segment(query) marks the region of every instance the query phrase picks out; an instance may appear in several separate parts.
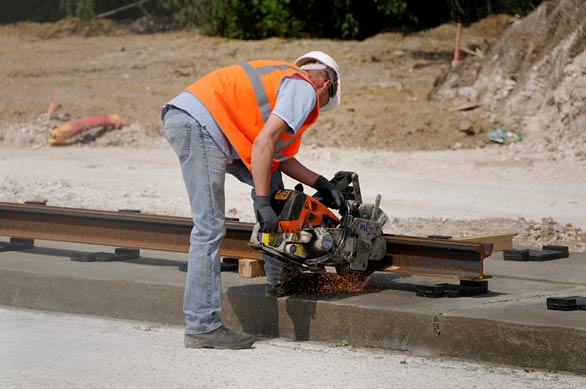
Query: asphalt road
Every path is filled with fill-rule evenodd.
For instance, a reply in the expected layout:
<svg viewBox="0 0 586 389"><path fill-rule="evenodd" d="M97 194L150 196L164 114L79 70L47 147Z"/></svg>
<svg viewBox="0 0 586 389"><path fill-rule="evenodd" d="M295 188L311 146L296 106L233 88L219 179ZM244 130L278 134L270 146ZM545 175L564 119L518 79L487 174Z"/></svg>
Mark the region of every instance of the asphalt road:
<svg viewBox="0 0 586 389"><path fill-rule="evenodd" d="M98 318L86 316L0 308L0 381L3 388L41 387L46 388L67 387L164 387L245 388L249 387L294 388L310 387L333 388L501 388L575 388L586 387L586 377L553 372L535 371L448 359L423 358L388 350L354 348L341 339L339 344L288 341L283 339L261 339L251 350L231 351L185 349L182 344L182 328L151 325L146 323Z"/></svg>

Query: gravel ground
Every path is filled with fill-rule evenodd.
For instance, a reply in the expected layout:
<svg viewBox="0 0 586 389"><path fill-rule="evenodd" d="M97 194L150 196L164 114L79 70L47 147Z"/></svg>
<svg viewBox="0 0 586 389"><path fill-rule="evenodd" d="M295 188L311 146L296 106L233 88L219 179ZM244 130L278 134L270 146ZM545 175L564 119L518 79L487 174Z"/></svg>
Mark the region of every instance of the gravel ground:
<svg viewBox="0 0 586 389"><path fill-rule="evenodd" d="M252 349L236 351L184 349L182 343L183 329L178 327L165 327L136 322L71 315L7 309L0 309L0 380L4 388L41 387L46 388L79 387L157 387L256 388L260 387L289 388L317 387L328 388L430 388L438 389L459 387L480 388L525 388L540 389L585 387L586 377L552 372L538 371L467 362L445 358L439 359L417 357L394 351L356 348L341 339L338 344L287 341L283 339L260 339Z"/></svg>

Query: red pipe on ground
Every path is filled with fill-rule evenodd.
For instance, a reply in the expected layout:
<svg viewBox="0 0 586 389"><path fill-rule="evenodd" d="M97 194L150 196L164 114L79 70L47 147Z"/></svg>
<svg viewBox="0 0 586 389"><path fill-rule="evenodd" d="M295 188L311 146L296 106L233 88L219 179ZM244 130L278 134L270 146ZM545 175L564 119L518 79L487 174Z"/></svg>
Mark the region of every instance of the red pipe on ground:
<svg viewBox="0 0 586 389"><path fill-rule="evenodd" d="M111 115L105 115L92 117L77 121L64 124L49 131L49 136L48 143L51 145L61 145L65 141L90 129L102 127L109 127L120 128L128 125L128 121L121 116L116 114Z"/></svg>

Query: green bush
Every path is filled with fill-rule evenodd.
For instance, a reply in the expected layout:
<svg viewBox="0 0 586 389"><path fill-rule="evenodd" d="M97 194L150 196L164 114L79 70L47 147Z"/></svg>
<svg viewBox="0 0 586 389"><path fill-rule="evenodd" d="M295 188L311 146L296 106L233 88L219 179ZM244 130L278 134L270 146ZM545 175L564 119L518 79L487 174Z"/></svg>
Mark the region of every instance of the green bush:
<svg viewBox="0 0 586 389"><path fill-rule="evenodd" d="M211 10L212 0L156 0L151 2L150 7L153 8L155 14L162 14L170 17L178 27L204 26L209 23Z"/></svg>
<svg viewBox="0 0 586 389"><path fill-rule="evenodd" d="M171 19L178 28L197 26L204 34L243 39L258 39L272 36L289 37L309 36L340 39L363 39L384 30L395 29L419 29L432 27L442 23L460 20L466 23L470 23L494 13L517 13L525 15L539 5L543 0L338 0L150 0L146 5L150 15L156 17L165 16ZM86 26L96 17L95 7L102 9L131 3L136 0L60 0L62 15L69 17L75 16L79 26Z"/></svg>
<svg viewBox="0 0 586 389"><path fill-rule="evenodd" d="M526 15L540 5L543 0L150 0L142 7L133 7L110 17L117 19L134 19L144 16L144 8L156 20L171 19L177 28L197 26L206 34L245 39L265 38L271 36L293 37L308 36L342 39L362 39L385 30L417 30L433 27L442 23L460 21L469 24L492 14L499 13ZM0 0L0 24L26 20L37 21L54 21L64 17L75 17L79 27L94 27L96 14L113 10L136 2L136 0Z"/></svg>
<svg viewBox="0 0 586 389"><path fill-rule="evenodd" d="M201 26L203 31L210 34L242 39L252 39L265 38L271 36L297 36L302 24L290 13L289 0L253 0L249 1L233 0L211 0L211 8L210 17L207 24Z"/></svg>
<svg viewBox="0 0 586 389"><path fill-rule="evenodd" d="M61 0L60 8L65 17L69 18L75 16L77 20L78 25L83 26L87 25L94 19L96 15L95 13L94 0Z"/></svg>
<svg viewBox="0 0 586 389"><path fill-rule="evenodd" d="M243 39L255 39L273 36L290 37L297 37L304 34L334 38L357 38L368 35L373 28L379 28L384 18L405 19L408 15L407 0L157 0L155 6L165 11L179 27L197 26L206 34Z"/></svg>
<svg viewBox="0 0 586 389"><path fill-rule="evenodd" d="M377 6L377 9L384 13L386 15L395 15L402 16L407 14L407 0L374 0L374 2Z"/></svg>

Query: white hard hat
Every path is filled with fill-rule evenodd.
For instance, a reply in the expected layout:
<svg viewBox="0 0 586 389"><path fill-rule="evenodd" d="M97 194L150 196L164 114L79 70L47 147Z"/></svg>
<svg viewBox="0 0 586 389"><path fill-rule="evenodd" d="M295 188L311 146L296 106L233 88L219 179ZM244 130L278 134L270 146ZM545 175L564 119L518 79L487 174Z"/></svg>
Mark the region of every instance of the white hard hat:
<svg viewBox="0 0 586 389"><path fill-rule="evenodd" d="M304 68L307 70L314 69L325 69L333 83L332 91L330 94L330 98L327 104L323 106L320 110L325 111L334 109L340 104L341 98L341 78L340 69L336 61L329 55L321 51L312 51L305 54L294 61L294 64L299 67ZM318 68L311 65L315 63L326 66Z"/></svg>

